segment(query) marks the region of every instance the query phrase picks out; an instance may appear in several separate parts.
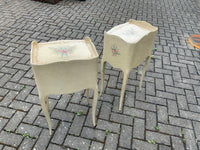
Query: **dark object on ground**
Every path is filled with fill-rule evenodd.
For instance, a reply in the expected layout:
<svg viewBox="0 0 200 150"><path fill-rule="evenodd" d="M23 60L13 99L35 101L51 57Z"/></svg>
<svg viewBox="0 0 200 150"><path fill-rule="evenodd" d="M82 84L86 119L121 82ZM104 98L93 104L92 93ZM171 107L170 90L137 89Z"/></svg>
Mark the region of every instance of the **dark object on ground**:
<svg viewBox="0 0 200 150"><path fill-rule="evenodd" d="M59 3L58 2L62 0L33 0L36 1L45 2L53 4Z"/></svg>

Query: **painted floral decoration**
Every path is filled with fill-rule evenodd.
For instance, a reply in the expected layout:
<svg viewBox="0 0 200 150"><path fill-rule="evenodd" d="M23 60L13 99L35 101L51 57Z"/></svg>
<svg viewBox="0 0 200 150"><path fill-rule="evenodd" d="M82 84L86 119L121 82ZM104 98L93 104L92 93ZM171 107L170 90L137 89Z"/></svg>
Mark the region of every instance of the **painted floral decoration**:
<svg viewBox="0 0 200 150"><path fill-rule="evenodd" d="M115 56L120 55L119 51L116 46L112 46L111 50L112 49L113 56Z"/></svg>
<svg viewBox="0 0 200 150"><path fill-rule="evenodd" d="M135 35L135 32L131 29L129 29L125 31L121 34L123 34L129 36L131 36Z"/></svg>
<svg viewBox="0 0 200 150"><path fill-rule="evenodd" d="M53 48L53 51L57 54L58 54L62 56L67 56L73 52L73 49L69 47L61 47L57 48Z"/></svg>

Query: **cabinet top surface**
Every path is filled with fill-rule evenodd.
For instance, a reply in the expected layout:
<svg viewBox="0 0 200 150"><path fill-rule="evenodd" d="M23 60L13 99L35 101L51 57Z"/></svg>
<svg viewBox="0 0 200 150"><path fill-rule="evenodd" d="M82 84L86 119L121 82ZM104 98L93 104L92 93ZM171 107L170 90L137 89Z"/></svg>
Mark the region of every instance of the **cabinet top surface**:
<svg viewBox="0 0 200 150"><path fill-rule="evenodd" d="M140 27L134 24L126 23L124 24L123 24L116 26L107 32L109 34L115 35L121 38L125 41L129 43L134 43L138 41L143 37L150 33L151 31L147 29Z"/></svg>
<svg viewBox="0 0 200 150"><path fill-rule="evenodd" d="M56 41L43 43L39 43L33 46L32 49L32 62L34 62L36 64L46 64L50 63L63 61L76 60L89 59L95 57L96 57L95 49L94 49L90 43L84 40L63 40L59 41Z"/></svg>

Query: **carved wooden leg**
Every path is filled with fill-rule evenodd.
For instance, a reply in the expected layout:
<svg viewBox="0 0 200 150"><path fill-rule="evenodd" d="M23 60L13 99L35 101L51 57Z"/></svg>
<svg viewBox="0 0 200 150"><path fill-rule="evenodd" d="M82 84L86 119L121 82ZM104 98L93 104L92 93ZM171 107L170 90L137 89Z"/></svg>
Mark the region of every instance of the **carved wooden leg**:
<svg viewBox="0 0 200 150"><path fill-rule="evenodd" d="M127 82L130 71L131 70L127 71L124 71L123 74L123 83L121 92L120 101L119 110L123 109L122 108L122 106L124 95L124 94L126 87Z"/></svg>
<svg viewBox="0 0 200 150"><path fill-rule="evenodd" d="M95 126L96 125L95 116L97 103L98 93L98 86L97 84L95 89L94 87L94 93L93 100L92 109L92 113L93 125Z"/></svg>
<svg viewBox="0 0 200 150"><path fill-rule="evenodd" d="M48 111L49 113L49 101L48 96L45 96L45 104Z"/></svg>
<svg viewBox="0 0 200 150"><path fill-rule="evenodd" d="M88 105L89 103L89 89L86 89L87 101Z"/></svg>
<svg viewBox="0 0 200 150"><path fill-rule="evenodd" d="M101 90L100 95L102 95L104 87L104 83L105 73L105 62L102 58L101 65Z"/></svg>
<svg viewBox="0 0 200 150"><path fill-rule="evenodd" d="M44 100L48 99L47 96L41 95L40 93L40 97L39 95L40 99L40 101L42 109L43 112L47 121L49 128L49 134L51 135L52 134L52 130L50 117L48 109L48 105L46 105L46 101Z"/></svg>
<svg viewBox="0 0 200 150"><path fill-rule="evenodd" d="M143 71L140 81L139 89L141 92L142 83L144 76L150 62L151 58L149 55L146 60L145 65L143 69Z"/></svg>

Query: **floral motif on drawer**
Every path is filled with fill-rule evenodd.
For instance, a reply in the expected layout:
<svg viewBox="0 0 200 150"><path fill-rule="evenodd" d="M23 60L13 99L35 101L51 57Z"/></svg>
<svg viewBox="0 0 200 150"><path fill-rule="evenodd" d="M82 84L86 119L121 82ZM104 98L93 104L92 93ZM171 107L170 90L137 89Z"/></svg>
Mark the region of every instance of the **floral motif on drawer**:
<svg viewBox="0 0 200 150"><path fill-rule="evenodd" d="M63 56L69 56L71 53L72 55L73 49L72 47L59 47L57 48L51 48L54 52L55 54Z"/></svg>
<svg viewBox="0 0 200 150"><path fill-rule="evenodd" d="M115 56L120 55L119 51L115 45L114 45L111 47L113 56Z"/></svg>

